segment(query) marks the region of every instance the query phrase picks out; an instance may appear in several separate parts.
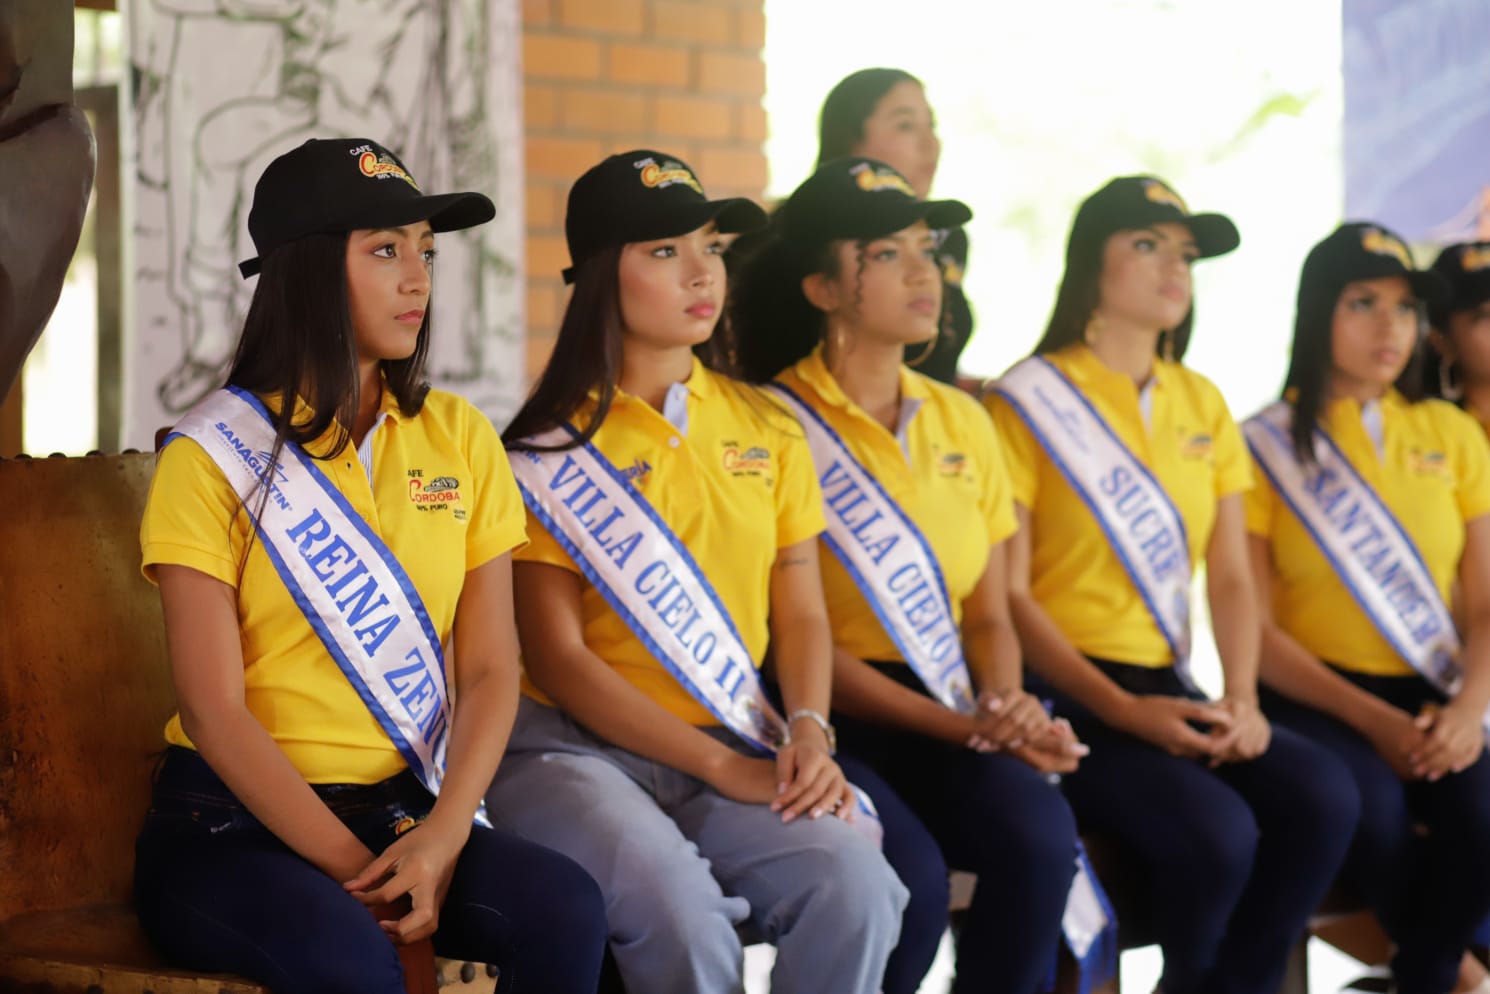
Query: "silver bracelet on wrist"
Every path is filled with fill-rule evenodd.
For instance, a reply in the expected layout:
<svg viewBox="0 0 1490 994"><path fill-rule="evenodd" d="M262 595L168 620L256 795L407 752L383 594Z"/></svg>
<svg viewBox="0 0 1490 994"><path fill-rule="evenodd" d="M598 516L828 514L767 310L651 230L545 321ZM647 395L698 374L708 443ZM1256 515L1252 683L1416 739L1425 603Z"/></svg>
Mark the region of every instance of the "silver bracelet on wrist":
<svg viewBox="0 0 1490 994"><path fill-rule="evenodd" d="M798 720L804 718L811 720L822 730L827 739L830 755L836 754L836 729L823 714L813 709L803 708L791 712L786 719L788 735L787 742L791 742L790 728Z"/></svg>

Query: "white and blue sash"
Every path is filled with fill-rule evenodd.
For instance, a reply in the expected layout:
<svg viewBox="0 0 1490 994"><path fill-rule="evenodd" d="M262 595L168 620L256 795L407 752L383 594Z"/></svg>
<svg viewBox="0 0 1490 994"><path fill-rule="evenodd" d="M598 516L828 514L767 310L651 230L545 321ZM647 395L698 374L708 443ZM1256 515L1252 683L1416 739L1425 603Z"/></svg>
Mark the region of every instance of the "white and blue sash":
<svg viewBox="0 0 1490 994"><path fill-rule="evenodd" d="M419 594L395 555L300 446L287 441L276 464L269 465L276 430L262 402L246 391L231 387L211 393L176 424L165 443L184 436L197 442L220 468L255 523L257 536L278 575L333 660L426 789L437 796L444 775L450 712L442 644ZM478 810L477 821L487 825L484 810Z"/></svg>
<svg viewBox="0 0 1490 994"><path fill-rule="evenodd" d="M903 658L934 697L949 708L969 715L977 706L962 651L960 632L937 557L919 528L853 455L840 437L813 408L785 386L775 384L771 387L796 415L806 434L823 494L828 527L824 541L854 581Z"/></svg>
<svg viewBox="0 0 1490 994"><path fill-rule="evenodd" d="M631 631L680 684L721 723L760 753L773 754L789 740L789 729L764 692L754 660L726 607L689 551L652 506L592 443L558 451L515 450L510 459L524 502ZM877 841L878 818L867 796L855 787L859 805L856 822ZM578 434L566 425L528 440L529 444L550 448L570 441Z"/></svg>
<svg viewBox="0 0 1490 994"><path fill-rule="evenodd" d="M1296 458L1291 435L1292 405L1280 400L1246 421L1242 428L1250 449L1282 499L1310 535L1359 606L1400 657L1445 695L1453 697L1462 686L1463 674L1458 659L1461 647L1454 620L1417 548L1391 510L1361 476L1327 433L1317 428L1314 434L1317 465L1307 471Z"/></svg>
<svg viewBox="0 0 1490 994"><path fill-rule="evenodd" d="M1176 672L1187 686L1194 686L1189 670L1191 645L1189 544L1183 518L1151 471L1132 453L1081 392L1050 361L1036 355L1017 364L998 381L997 390L1026 422L1038 442L1097 520L1171 650Z"/></svg>
<svg viewBox="0 0 1490 994"><path fill-rule="evenodd" d="M947 708L971 715L977 706L947 588L937 558L925 536L816 410L783 384L772 384L771 389L787 404L804 428L823 493L828 529L823 540L846 569L896 647L929 692ZM1116 958L1116 918L1082 848L1077 845L1076 870L1061 923L1064 936L1081 969L1081 991L1109 975Z"/></svg>

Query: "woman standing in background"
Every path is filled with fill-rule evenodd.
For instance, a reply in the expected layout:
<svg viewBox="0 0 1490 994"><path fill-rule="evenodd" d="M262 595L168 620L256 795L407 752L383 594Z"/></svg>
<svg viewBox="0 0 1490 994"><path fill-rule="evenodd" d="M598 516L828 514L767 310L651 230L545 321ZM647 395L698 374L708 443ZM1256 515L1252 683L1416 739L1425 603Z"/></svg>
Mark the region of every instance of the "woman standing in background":
<svg viewBox="0 0 1490 994"><path fill-rule="evenodd" d="M819 149L817 167L846 156L860 156L880 161L894 168L907 180L917 199L928 200L941 153L934 112L927 101L922 82L906 71L890 68L870 68L855 72L837 83L824 100L819 123ZM962 286L968 251L967 234L960 223L934 230L935 256L943 283L941 316L937 334L927 343L918 342L907 347L906 360L916 371L947 384L958 385L958 361L973 332L973 316Z"/></svg>

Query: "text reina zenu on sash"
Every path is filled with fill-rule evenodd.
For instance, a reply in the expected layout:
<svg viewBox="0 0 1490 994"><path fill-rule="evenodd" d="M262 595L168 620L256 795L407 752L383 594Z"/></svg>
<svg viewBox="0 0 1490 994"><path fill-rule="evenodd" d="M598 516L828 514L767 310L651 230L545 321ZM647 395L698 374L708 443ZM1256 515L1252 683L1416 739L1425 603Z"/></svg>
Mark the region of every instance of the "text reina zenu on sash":
<svg viewBox="0 0 1490 994"><path fill-rule="evenodd" d="M288 543L280 549L292 548L300 555L343 616L369 660L373 659L402 620L372 572L344 537L333 532L333 527L318 507L302 517L293 514L294 506L277 482L271 483L268 499L285 515L275 515L273 521L294 521L283 530ZM446 728L445 711L440 708L436 678L420 647L415 645L404 655L404 664L382 672L382 676L419 729L424 742L431 745ZM267 476L267 454L261 456L237 437L228 424L219 420L213 426L260 479Z"/></svg>
<svg viewBox="0 0 1490 994"><path fill-rule="evenodd" d="M596 544L596 548L623 572L625 584L641 598L627 598L632 607L646 604L659 626L646 625L654 635L666 631L700 666L707 667L712 678L733 703L745 683L745 666L754 666L747 660L736 660L723 653L715 654L723 638L705 618L715 613L700 607L671 573L663 556L634 556L644 543L647 531L640 522L630 520L627 513L571 455L565 454L560 464L544 484L550 495L573 514L576 522ZM543 460L534 452L521 452L518 456L540 466Z"/></svg>

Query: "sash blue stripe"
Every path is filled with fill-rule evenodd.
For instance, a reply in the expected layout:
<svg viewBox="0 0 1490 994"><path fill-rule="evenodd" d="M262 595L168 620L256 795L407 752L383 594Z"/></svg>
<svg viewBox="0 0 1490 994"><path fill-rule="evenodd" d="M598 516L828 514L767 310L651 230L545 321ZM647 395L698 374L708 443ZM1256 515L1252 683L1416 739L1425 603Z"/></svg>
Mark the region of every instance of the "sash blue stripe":
<svg viewBox="0 0 1490 994"><path fill-rule="evenodd" d="M1086 873L1092 885L1093 891L1108 922L1092 943L1085 956L1077 958L1078 972L1078 994L1089 994L1094 986L1104 983L1116 974L1120 951L1118 941L1118 920L1114 909L1092 866L1082 841L1078 837L1076 861Z"/></svg>
<svg viewBox="0 0 1490 994"><path fill-rule="evenodd" d="M729 728L755 749L769 756L775 751L767 744L746 736L718 710L705 694L692 692L692 681L673 661L644 624L605 581L584 551L545 510L540 499L519 479L519 489L525 504L560 546L574 561L586 578L658 662L702 705L725 727ZM612 463L593 445L587 443L583 448L630 498L697 578L700 586L713 602L733 637L744 646L732 619L696 562L645 498L621 476ZM570 425L565 428L574 437L578 434ZM517 453L514 458L523 458L523 453ZM747 658L753 666L756 660Z"/></svg>
<svg viewBox="0 0 1490 994"><path fill-rule="evenodd" d="M864 594L864 598L871 608L882 628L895 645L905 662L910 663L913 657L910 647L904 644L882 603L879 597L873 595L874 589L853 563L852 559L829 532L819 536L851 578L858 589Z"/></svg>
<svg viewBox="0 0 1490 994"><path fill-rule="evenodd" d="M684 688L688 687L690 682L662 649L645 626L625 605L614 591L603 580L589 559L544 510L537 499L523 483L519 482L519 488L526 505L560 546L576 563L585 577L653 656ZM693 695L723 726L733 728L705 695ZM749 744L766 752L770 751L759 743L747 739Z"/></svg>
<svg viewBox="0 0 1490 994"><path fill-rule="evenodd" d="M780 383L772 383L772 389L778 390L797 404L797 413L809 416L840 451L840 457L853 463L881 500L900 520L901 529L920 546L936 583L948 621L952 621L952 600L946 591L946 579L942 574L942 564L921 531L875 477L852 454L840 435L805 401L792 388ZM891 618L875 587L854 564L854 560L829 530L822 535L822 540L858 588L883 629L900 653L900 657L914 669L917 652L900 637L900 630ZM917 673L928 689L936 692L931 675ZM958 647L958 659L964 659Z"/></svg>
<svg viewBox="0 0 1490 994"><path fill-rule="evenodd" d="M621 473L593 443L585 443L584 448L619 487L633 498L637 506L660 533L699 580L700 585L726 623L731 634L743 647L745 642L734 622L731 614L726 608L698 563L655 509L645 498L638 489L630 484ZM564 429L577 438L579 433L573 426L565 424Z"/></svg>
<svg viewBox="0 0 1490 994"><path fill-rule="evenodd" d="M1061 379L1065 382L1073 396L1085 407L1095 421L1114 443L1118 447L1132 459L1137 469L1165 499L1174 515L1183 540L1182 548L1188 553L1189 548L1187 531L1184 518L1168 499L1167 491L1143 462L1136 457L1081 390L1056 366L1043 356L1035 356L1035 360L1046 366Z"/></svg>
<svg viewBox="0 0 1490 994"><path fill-rule="evenodd" d="M1147 588L1139 580L1140 574L1125 552L1115 532L1091 496L1081 484L1075 473L1060 457L1031 414L1011 392L998 387L998 392L1012 407L1030 429L1045 452L1089 510L1108 540L1109 547L1119 559L1164 639L1168 643L1175 662L1182 668L1185 661L1177 633L1171 632ZM1067 381L1072 393L1078 397L1113 440L1155 487L1156 494L1168 504L1181 528L1181 554L1189 558L1189 546L1183 518L1173 506L1163 488L1143 464L1130 452L1075 386ZM1064 375L1045 359L1037 357L1065 379Z"/></svg>
<svg viewBox="0 0 1490 994"><path fill-rule="evenodd" d="M1329 435L1322 431L1316 430L1316 436L1322 438L1354 479L1359 485L1361 490L1374 505L1377 512L1397 533L1425 575L1431 578L1432 574L1423 558L1416 544L1403 528L1397 516L1391 512L1372 487L1367 483Z"/></svg>
<svg viewBox="0 0 1490 994"><path fill-rule="evenodd" d="M1288 507L1298 521L1309 533L1319 551L1326 557L1335 573L1367 618L1374 621L1375 615L1365 596L1353 581L1345 564L1337 558L1324 538L1310 522L1303 510L1296 504L1259 449L1250 438L1246 441L1256 461L1268 477L1275 491ZM1410 648L1399 643L1387 626L1375 625L1378 631L1405 662L1414 658ZM1281 439L1289 438L1282 431L1264 419L1259 418L1254 421L1271 434Z"/></svg>
<svg viewBox="0 0 1490 994"><path fill-rule="evenodd" d="M245 504L245 510L261 538L260 544L299 609L331 657L370 712L422 783L429 784L428 773L419 757L386 713L362 679L360 674L348 659L272 542L261 540L265 534L256 515ZM173 431L162 441L162 450L176 439L190 437Z"/></svg>
<svg viewBox="0 0 1490 994"><path fill-rule="evenodd" d="M443 646L420 595L397 558L361 515L300 446L287 441L284 450L292 453L322 490L377 553L395 579L410 605L433 652L435 665L442 681L446 682L447 701L449 697L448 679L443 652ZM240 388L229 386L228 390L251 404L264 420L272 426L272 417L256 396Z"/></svg>
<svg viewBox="0 0 1490 994"><path fill-rule="evenodd" d="M919 544L932 568L941 598L950 611L950 599L939 560L924 535L895 500L889 496L875 476L859 465L858 467L868 482L873 486L883 503L895 513L907 533ZM853 460L851 450L838 434L821 415L792 390L781 383L773 383L772 387L792 398L814 421L842 451L844 455Z"/></svg>
<svg viewBox="0 0 1490 994"><path fill-rule="evenodd" d="M413 772L432 793L438 781L363 680L361 673L345 653L291 570L250 505L245 501L244 508L260 538L260 544L293 600L334 662ZM369 528L364 520L297 445L287 441L283 450L294 455L310 476L361 534L394 576L419 620L435 660L430 664L437 669L449 700L448 678L445 672L443 649L420 597L406 573L381 538ZM253 394L236 387L227 387L229 391L247 403L267 423L273 423L263 404ZM177 439L191 437L172 430L163 441L162 449ZM275 467L269 466L265 473L272 473Z"/></svg>

